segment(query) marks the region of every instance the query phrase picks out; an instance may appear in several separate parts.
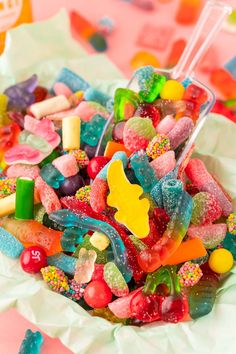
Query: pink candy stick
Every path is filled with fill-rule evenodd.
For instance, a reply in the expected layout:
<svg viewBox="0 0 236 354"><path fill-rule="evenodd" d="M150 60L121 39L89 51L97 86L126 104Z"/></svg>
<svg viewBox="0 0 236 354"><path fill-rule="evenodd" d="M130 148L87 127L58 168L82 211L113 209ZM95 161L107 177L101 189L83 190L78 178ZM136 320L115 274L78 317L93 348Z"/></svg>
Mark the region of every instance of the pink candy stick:
<svg viewBox="0 0 236 354"><path fill-rule="evenodd" d="M173 170L176 164L175 155L174 151L169 151L167 152L153 160L150 164L154 171L157 178L157 179L161 179L163 177L169 172Z"/></svg>
<svg viewBox="0 0 236 354"><path fill-rule="evenodd" d="M109 113L103 106L96 102L86 101L82 101L75 109L75 115L78 115L81 119L82 121L87 122L91 120L94 116L94 115L98 114L102 116L103 118L108 119L110 115Z"/></svg>
<svg viewBox="0 0 236 354"><path fill-rule="evenodd" d="M40 176L38 176L35 181L35 186L37 190L41 201L46 210L46 211L49 215L50 213L61 209L61 205L59 200L56 194L52 188L48 185L44 181Z"/></svg>
<svg viewBox="0 0 236 354"><path fill-rule="evenodd" d="M67 98L69 98L73 93L68 86L61 82L56 82L53 87L53 89L55 93L58 97L58 95L63 95Z"/></svg>
<svg viewBox="0 0 236 354"><path fill-rule="evenodd" d="M179 119L172 130L167 134L170 140L171 148L174 150L180 145L188 138L192 131L194 127L194 124L191 118L187 117L182 117L184 118Z"/></svg>
<svg viewBox="0 0 236 354"><path fill-rule="evenodd" d="M34 165L20 164L14 164L8 168L6 173L8 178L27 177L33 179L34 179L39 176L39 174L40 170L38 166Z"/></svg>
<svg viewBox="0 0 236 354"><path fill-rule="evenodd" d="M55 128L53 123L48 119L45 118L39 121L36 119L28 115L25 116L24 124L24 128L34 134L43 138L54 148L58 146L60 142L60 138L59 134L55 132Z"/></svg>
<svg viewBox="0 0 236 354"><path fill-rule="evenodd" d="M232 211L232 204L220 185L215 180L207 170L204 164L201 160L195 158L190 160L185 170L185 172L190 181L201 191L207 192L213 195L218 201L222 210L223 216L228 216Z"/></svg>
<svg viewBox="0 0 236 354"><path fill-rule="evenodd" d="M91 186L90 199L90 204L92 208L95 212L100 213L105 209L106 205L106 201L108 189L108 185L107 182L102 179L98 178L96 178Z"/></svg>
<svg viewBox="0 0 236 354"><path fill-rule="evenodd" d="M65 154L55 159L52 163L59 171L65 178L70 177L76 175L79 171L79 170L76 159L75 158L72 154Z"/></svg>
<svg viewBox="0 0 236 354"><path fill-rule="evenodd" d="M156 131L161 134L166 134L170 132L174 127L177 122L173 116L172 115L168 115L162 119L158 125Z"/></svg>

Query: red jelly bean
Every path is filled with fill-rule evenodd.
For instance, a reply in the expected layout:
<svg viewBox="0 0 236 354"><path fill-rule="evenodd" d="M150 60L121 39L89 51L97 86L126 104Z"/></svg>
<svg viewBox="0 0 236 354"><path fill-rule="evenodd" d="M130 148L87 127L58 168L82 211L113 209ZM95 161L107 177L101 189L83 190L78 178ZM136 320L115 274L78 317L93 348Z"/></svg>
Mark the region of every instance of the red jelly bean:
<svg viewBox="0 0 236 354"><path fill-rule="evenodd" d="M41 268L43 268L47 266L47 256L45 251L42 247L38 246L33 246L26 248L22 253L20 259L21 266L24 271L28 273L36 273L40 272Z"/></svg>
<svg viewBox="0 0 236 354"><path fill-rule="evenodd" d="M123 134L124 128L126 121L120 121L122 122L118 122L113 128L112 135L113 140L117 141L115 142L123 143Z"/></svg>
<svg viewBox="0 0 236 354"><path fill-rule="evenodd" d="M131 310L132 316L141 321L146 322L152 322L157 320L160 319L159 310L160 301L161 297L160 298L157 294L149 295L145 295L142 290L138 291L131 300L130 306Z"/></svg>
<svg viewBox="0 0 236 354"><path fill-rule="evenodd" d="M85 301L90 307L95 308L103 308L105 307L111 302L112 298L112 293L110 289L104 281L100 280L94 280L89 283L85 289L84 294L84 299Z"/></svg>
<svg viewBox="0 0 236 354"><path fill-rule="evenodd" d="M165 297L160 306L160 319L166 322L176 323L180 321L185 317L188 312L188 304L186 299L180 295L172 295Z"/></svg>
<svg viewBox="0 0 236 354"><path fill-rule="evenodd" d="M156 128L160 121L160 114L159 109L151 104L140 104L136 111L135 110L134 116L145 117L150 118L152 121L154 127Z"/></svg>
<svg viewBox="0 0 236 354"><path fill-rule="evenodd" d="M91 179L95 179L95 178L97 175L101 170L110 160L108 157L101 156L97 156L97 157L92 158L89 163L87 167L87 172L89 176Z"/></svg>

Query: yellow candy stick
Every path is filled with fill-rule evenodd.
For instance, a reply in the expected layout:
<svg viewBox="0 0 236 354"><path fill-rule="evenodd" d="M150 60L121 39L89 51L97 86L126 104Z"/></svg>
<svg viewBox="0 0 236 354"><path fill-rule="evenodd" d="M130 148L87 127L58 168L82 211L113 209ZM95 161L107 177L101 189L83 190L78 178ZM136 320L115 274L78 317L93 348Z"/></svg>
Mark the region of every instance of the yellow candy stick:
<svg viewBox="0 0 236 354"><path fill-rule="evenodd" d="M115 214L115 219L120 223L124 225L136 236L140 238L146 237L149 233L149 218L148 213L150 206L148 199L144 198L140 199L140 197L143 193L143 189L139 185L130 183L125 174L121 160L117 160L112 162L108 169L107 178L108 185L110 190L110 193L107 198L107 204L110 206L115 207L119 210Z"/></svg>

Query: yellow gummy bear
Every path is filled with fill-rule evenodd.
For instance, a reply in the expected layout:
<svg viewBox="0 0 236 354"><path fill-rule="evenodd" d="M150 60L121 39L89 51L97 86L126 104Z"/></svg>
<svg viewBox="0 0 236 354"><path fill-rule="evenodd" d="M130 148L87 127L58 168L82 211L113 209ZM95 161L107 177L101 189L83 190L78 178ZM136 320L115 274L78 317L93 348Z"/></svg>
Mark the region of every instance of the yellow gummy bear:
<svg viewBox="0 0 236 354"><path fill-rule="evenodd" d="M110 206L115 207L119 210L115 214L115 219L120 223L124 225L136 236L140 238L146 237L149 233L149 217L148 213L150 206L149 200L145 198L141 199L139 198L143 193L143 189L139 185L135 184L131 184L127 178L124 172L122 163L119 159L110 164L107 175L107 180L110 191L110 193L107 198L107 204Z"/></svg>

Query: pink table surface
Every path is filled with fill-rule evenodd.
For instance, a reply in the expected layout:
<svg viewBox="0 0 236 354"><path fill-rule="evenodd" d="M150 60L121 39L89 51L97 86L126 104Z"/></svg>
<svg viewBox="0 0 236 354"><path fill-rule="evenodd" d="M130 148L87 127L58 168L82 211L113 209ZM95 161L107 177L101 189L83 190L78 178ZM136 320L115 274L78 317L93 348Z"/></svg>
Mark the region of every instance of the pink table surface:
<svg viewBox="0 0 236 354"><path fill-rule="evenodd" d="M24 338L26 330L30 329L34 332L39 330L36 326L32 324L20 315L19 315L15 309L12 309L0 314L0 354L17 354L19 350L21 343ZM55 339L48 337L45 333L41 332L44 338L44 342L41 348L41 354L69 354L73 353L70 350L63 346L59 339Z"/></svg>
<svg viewBox="0 0 236 354"><path fill-rule="evenodd" d="M182 38L188 38L194 26L179 26L174 21L175 12L178 4L178 0L173 0L168 3L163 4L156 0L156 10L153 12L146 12L121 0L61 0L45 1L32 0L34 20L44 20L56 13L62 6L69 10L74 9L79 12L93 23L95 23L103 16L107 16L113 19L115 23L115 27L114 32L108 37L109 48L106 53L109 57L124 73L128 78L132 72L130 65L130 60L135 53L140 50L146 50L151 52L156 55L163 67L171 44L175 39ZM0 314L0 353L5 354L17 354L26 329L30 328L35 331L37 328L22 317L14 310L10 310L5 313ZM166 25L175 27L175 32L170 43L167 43L165 51L160 51L150 50L139 46L136 42L143 25L149 23L156 26ZM235 35L222 31L216 38L214 45L217 55L217 59L221 67L227 61L235 55ZM45 342L42 350L42 354L67 354L72 353L64 347L58 339L52 339L44 334ZM90 46L76 37L87 50L90 53L94 52ZM202 82L208 83L208 77L199 72L198 75ZM236 6L235 0L228 0L227 3Z"/></svg>

